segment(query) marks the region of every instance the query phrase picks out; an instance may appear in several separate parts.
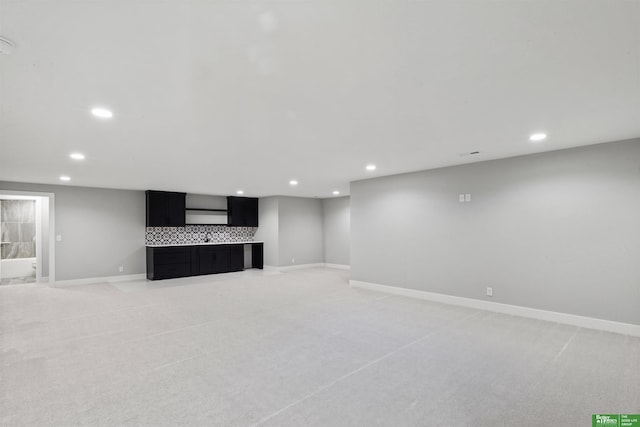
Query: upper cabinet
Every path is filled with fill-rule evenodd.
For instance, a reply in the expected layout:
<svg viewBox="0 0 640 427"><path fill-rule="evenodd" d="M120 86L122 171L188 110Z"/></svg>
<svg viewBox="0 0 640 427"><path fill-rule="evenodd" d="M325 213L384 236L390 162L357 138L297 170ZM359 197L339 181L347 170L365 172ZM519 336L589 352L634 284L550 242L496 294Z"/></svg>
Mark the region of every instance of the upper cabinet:
<svg viewBox="0 0 640 427"><path fill-rule="evenodd" d="M146 227L158 226L175 227L185 226L185 201L186 193L166 192L150 190L146 192Z"/></svg>
<svg viewBox="0 0 640 427"><path fill-rule="evenodd" d="M235 226L258 227L258 199L256 198L238 197L231 196L227 197L228 223L229 226Z"/></svg>
<svg viewBox="0 0 640 427"><path fill-rule="evenodd" d="M184 227L187 223L186 211L189 211L189 224L195 224L199 225L210 224L251 227L258 227L258 199L243 197L227 197L227 209L213 209L202 207L196 207L186 208L186 193L155 191L147 190L146 195L146 227ZM226 225L220 221L210 221L210 216L226 213Z"/></svg>

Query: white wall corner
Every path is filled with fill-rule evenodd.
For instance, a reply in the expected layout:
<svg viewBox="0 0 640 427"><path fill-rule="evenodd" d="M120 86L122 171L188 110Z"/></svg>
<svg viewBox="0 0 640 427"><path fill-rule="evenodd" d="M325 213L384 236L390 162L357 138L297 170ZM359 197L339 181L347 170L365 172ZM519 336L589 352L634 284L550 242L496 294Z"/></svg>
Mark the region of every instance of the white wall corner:
<svg viewBox="0 0 640 427"><path fill-rule="evenodd" d="M630 324L569 314L500 303L479 300L424 291L353 280L349 280L350 286L358 288L425 300L506 314L565 324L580 327L640 337L640 325Z"/></svg>

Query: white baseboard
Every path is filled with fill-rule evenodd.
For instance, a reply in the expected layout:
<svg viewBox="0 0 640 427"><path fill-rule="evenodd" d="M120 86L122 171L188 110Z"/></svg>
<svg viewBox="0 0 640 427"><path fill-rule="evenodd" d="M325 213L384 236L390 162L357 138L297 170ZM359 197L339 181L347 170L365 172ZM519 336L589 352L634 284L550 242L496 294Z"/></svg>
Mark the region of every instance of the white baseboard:
<svg viewBox="0 0 640 427"><path fill-rule="evenodd" d="M54 286L61 285L65 286L72 285L79 285L100 283L109 282L118 282L140 280L146 280L146 276L145 272L140 274L121 275L115 276L111 276L88 278L77 279L63 280L56 281L51 284Z"/></svg>
<svg viewBox="0 0 640 427"><path fill-rule="evenodd" d="M350 265L338 264L329 263L325 263L324 266L328 268L331 268L345 270L350 270Z"/></svg>
<svg viewBox="0 0 640 427"><path fill-rule="evenodd" d="M630 324L569 314L506 304L461 297L418 290L378 284L354 280L350 280L350 286L375 291L415 298L447 304L460 306L506 314L554 322L591 329L599 330L640 337L640 325Z"/></svg>
<svg viewBox="0 0 640 427"><path fill-rule="evenodd" d="M286 266L279 267L279 271L283 271L282 272L294 270L310 268L325 267L324 263L312 263L310 264L302 264Z"/></svg>
<svg viewBox="0 0 640 427"><path fill-rule="evenodd" d="M341 264L321 263L313 263L309 264L304 264L285 266L277 266L265 265L263 266L264 270L271 271L278 271L282 272L296 270L300 269L324 267L329 268L339 269L346 270L350 270L350 266Z"/></svg>

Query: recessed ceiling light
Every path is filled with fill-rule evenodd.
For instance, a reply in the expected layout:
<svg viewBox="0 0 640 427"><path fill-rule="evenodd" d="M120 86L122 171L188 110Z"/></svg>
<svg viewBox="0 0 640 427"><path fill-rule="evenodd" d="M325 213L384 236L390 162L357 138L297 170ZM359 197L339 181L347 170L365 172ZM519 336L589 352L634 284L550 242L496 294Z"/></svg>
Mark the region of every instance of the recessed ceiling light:
<svg viewBox="0 0 640 427"><path fill-rule="evenodd" d="M68 176L63 175L58 178L62 181L70 181L71 178Z"/></svg>
<svg viewBox="0 0 640 427"><path fill-rule="evenodd" d="M244 191L243 190L239 190L235 192L239 195L245 194L244 193Z"/></svg>
<svg viewBox="0 0 640 427"><path fill-rule="evenodd" d="M539 142L545 140L547 137L548 136L544 133L533 133L535 134L530 135L529 140L533 142Z"/></svg>
<svg viewBox="0 0 640 427"><path fill-rule="evenodd" d="M81 153L71 153L69 157L72 159L77 160L83 160L85 159L85 155Z"/></svg>
<svg viewBox="0 0 640 427"><path fill-rule="evenodd" d="M368 171L372 171L376 170L376 166L374 164L370 164L366 166L366 170Z"/></svg>
<svg viewBox="0 0 640 427"><path fill-rule="evenodd" d="M333 195L339 195L340 193L340 192L336 190L337 191L333 191Z"/></svg>
<svg viewBox="0 0 640 427"><path fill-rule="evenodd" d="M105 108L96 107L91 110L91 114L99 118L107 119L113 117L113 112Z"/></svg>
<svg viewBox="0 0 640 427"><path fill-rule="evenodd" d="M296 180L290 180L289 183L291 186L294 186L298 185L298 181Z"/></svg>

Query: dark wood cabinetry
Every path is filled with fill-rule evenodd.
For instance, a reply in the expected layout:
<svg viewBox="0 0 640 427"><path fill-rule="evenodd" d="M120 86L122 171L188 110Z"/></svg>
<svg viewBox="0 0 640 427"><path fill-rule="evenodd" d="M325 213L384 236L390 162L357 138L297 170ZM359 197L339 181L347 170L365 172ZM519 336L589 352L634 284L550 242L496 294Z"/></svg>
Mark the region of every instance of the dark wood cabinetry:
<svg viewBox="0 0 640 427"><path fill-rule="evenodd" d="M227 199L228 223L229 226L235 226L258 227L258 199L256 198L239 197L229 196Z"/></svg>
<svg viewBox="0 0 640 427"><path fill-rule="evenodd" d="M174 227L185 226L185 203L186 193L182 193L155 191L146 191L146 227L161 226Z"/></svg>
<svg viewBox="0 0 640 427"><path fill-rule="evenodd" d="M222 245L218 246L204 246L196 247L197 265L197 270L193 273L198 275L220 273L232 271L230 269L230 251L227 245Z"/></svg>
<svg viewBox="0 0 640 427"><path fill-rule="evenodd" d="M244 270L244 245L240 244L235 245L227 245L229 248L229 271L240 271Z"/></svg>
<svg viewBox="0 0 640 427"><path fill-rule="evenodd" d="M186 224L186 193L169 192L148 190L146 193L146 227L184 227ZM258 198L253 198L227 196L227 226L258 227ZM194 211L220 212L224 215L225 209L189 209Z"/></svg>
<svg viewBox="0 0 640 427"><path fill-rule="evenodd" d="M191 247L171 247L151 248L147 247L147 275L148 279L153 280L182 277L191 275L192 268L191 261Z"/></svg>
<svg viewBox="0 0 640 427"><path fill-rule="evenodd" d="M147 276L148 280L154 280L238 271L242 271L244 267L244 244L221 244L219 245L201 245L170 247L147 247ZM251 243L252 249L252 268L263 268L262 251L263 243ZM254 250L256 246L260 247L259 251Z"/></svg>
<svg viewBox="0 0 640 427"><path fill-rule="evenodd" d="M254 243L256 244L252 244L252 268L261 269L263 269L263 250L264 246L263 243Z"/></svg>

